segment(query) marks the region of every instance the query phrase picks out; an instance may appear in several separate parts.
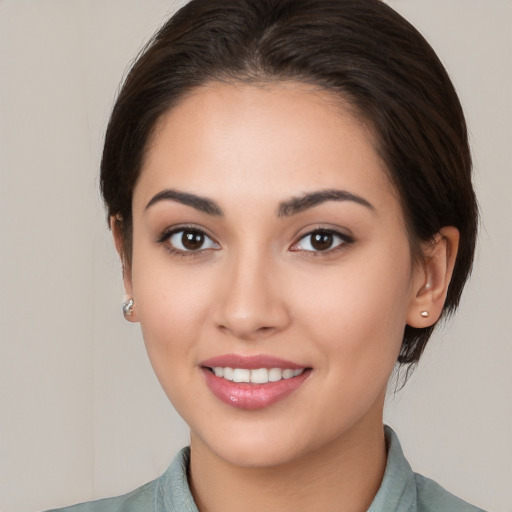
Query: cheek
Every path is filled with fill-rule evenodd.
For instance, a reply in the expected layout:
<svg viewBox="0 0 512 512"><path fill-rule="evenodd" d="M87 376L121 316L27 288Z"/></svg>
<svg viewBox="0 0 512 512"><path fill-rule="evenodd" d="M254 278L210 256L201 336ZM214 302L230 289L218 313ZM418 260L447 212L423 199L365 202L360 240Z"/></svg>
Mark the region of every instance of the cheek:
<svg viewBox="0 0 512 512"><path fill-rule="evenodd" d="M134 252L132 276L133 294L136 303L137 311L148 353L157 374L167 366L178 367L185 356L193 354L194 346L190 341L199 339L200 328L205 324L205 316L212 301L213 287L209 285L208 273L207 269L196 268L193 272L170 262L170 258L164 250L156 252L154 248L146 249L139 246L138 251Z"/></svg>
<svg viewBox="0 0 512 512"><path fill-rule="evenodd" d="M332 405L340 414L329 417L336 429L340 423L355 421L373 408L383 394L396 363L402 343L406 314L408 282L398 274L382 279L379 272L366 270L360 273L353 271L339 277L339 281L327 285L327 294L314 293L310 300L309 321L304 328L309 339L313 339L323 358L320 370L327 384L325 389L336 389Z"/></svg>
<svg viewBox="0 0 512 512"><path fill-rule="evenodd" d="M379 258L372 257L365 260L358 260L357 265L348 264L340 267L336 272L310 276L306 278L296 296L308 298L301 303L296 303L297 317L305 319L304 325L318 345L322 345L327 356L329 366L346 364L351 370L365 372L364 368L374 367L375 371L382 367L391 372L399 352L403 336L411 292L410 265L408 246L402 250L382 253Z"/></svg>
<svg viewBox="0 0 512 512"><path fill-rule="evenodd" d="M162 268L154 264L145 268L138 279L135 271L134 276L134 296L137 302L139 319L148 356L155 373L164 391L177 410L188 419L192 402L184 390L194 391L196 399L203 390L197 388L197 369L195 365L200 359L198 340L202 338L202 329L205 324L205 315L210 302L208 286L204 279L201 284L195 278L191 280L189 273L184 278L181 272L169 271L168 264L165 273Z"/></svg>

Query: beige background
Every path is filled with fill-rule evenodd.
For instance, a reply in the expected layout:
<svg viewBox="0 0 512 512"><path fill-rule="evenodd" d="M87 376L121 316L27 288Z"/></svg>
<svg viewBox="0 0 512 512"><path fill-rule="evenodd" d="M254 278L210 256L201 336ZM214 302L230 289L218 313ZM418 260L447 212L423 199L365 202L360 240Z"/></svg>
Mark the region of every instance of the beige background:
<svg viewBox="0 0 512 512"><path fill-rule="evenodd" d="M126 492L163 472L176 450L187 442L187 430L160 390L146 357L138 327L124 322L120 310L122 291L119 266L111 244L97 190L97 173L102 137L117 85L129 62L158 25L180 2L157 0L0 0L0 511L25 512ZM476 184L482 211L482 227L476 269L456 320L435 336L423 360L405 389L390 399L385 418L397 430L414 469L435 478L458 495L494 512L512 512L512 346L509 333L512 280L511 178L512 2L508 0L392 0L388 2L423 31L448 67L466 109L475 157Z"/></svg>

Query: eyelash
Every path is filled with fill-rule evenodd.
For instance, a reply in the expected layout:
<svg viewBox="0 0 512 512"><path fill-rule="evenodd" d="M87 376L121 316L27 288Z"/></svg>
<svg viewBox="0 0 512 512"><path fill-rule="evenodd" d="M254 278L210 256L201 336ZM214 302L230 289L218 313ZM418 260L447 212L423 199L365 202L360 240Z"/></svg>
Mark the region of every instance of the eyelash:
<svg viewBox="0 0 512 512"><path fill-rule="evenodd" d="M162 244L171 255L182 257L196 257L200 255L204 255L204 251L215 250L219 249L220 245L216 242L207 234L202 230L196 227L190 226L180 226L180 227L169 229L163 232L161 236L158 238L157 243ZM213 246L206 248L200 248L196 250L185 250L174 247L170 241L173 236L180 234L181 233L182 240L185 233L191 234L195 236L199 236L204 237L203 246L206 240L209 240Z"/></svg>
<svg viewBox="0 0 512 512"><path fill-rule="evenodd" d="M157 239L157 243L164 245L168 252L172 255L180 257L196 257L204 254L204 251L216 250L220 249L220 245L201 229L191 226L180 226L180 227L169 229L163 232L161 236ZM322 228L317 228L301 236L298 241L294 243L290 249L293 252L302 252L313 257L318 257L323 255L332 254L354 243L354 239L350 236L335 230ZM181 244L183 247L183 235L186 233L204 238L201 247L208 239L210 242L210 247L193 250L179 249L172 245L170 241L172 237L181 234ZM315 249L310 240L309 244L313 249L303 249L297 248L301 242L315 235L328 236L333 238L332 243L338 243L334 247L330 247L324 250Z"/></svg>
<svg viewBox="0 0 512 512"><path fill-rule="evenodd" d="M316 228L300 237L298 241L294 244L290 250L294 252L302 252L312 257L319 257L325 255L330 255L340 250L341 250L354 243L354 239L348 235L332 229L322 228ZM312 248L312 250L306 249L297 249L295 248L303 241L314 236L314 235L327 236L332 237L332 243L336 243L335 247L330 247L324 250L315 249L312 244L310 239L309 244Z"/></svg>

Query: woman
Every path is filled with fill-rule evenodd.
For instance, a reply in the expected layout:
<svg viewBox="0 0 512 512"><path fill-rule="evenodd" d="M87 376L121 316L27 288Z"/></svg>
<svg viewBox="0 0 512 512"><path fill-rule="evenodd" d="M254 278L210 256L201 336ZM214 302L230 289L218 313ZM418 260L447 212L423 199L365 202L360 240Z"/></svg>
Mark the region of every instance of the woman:
<svg viewBox="0 0 512 512"><path fill-rule="evenodd" d="M150 360L164 390L191 430L191 448L181 451L163 476L127 495L63 510L345 510L436 510L478 511L430 480L412 472L391 429L382 427L386 385L396 363L415 366L439 318L455 310L473 261L477 217L466 128L460 105L446 72L427 43L407 22L379 0L220 0L192 0L162 28L135 63L119 95L107 130L101 170L101 185L116 246L121 258L127 299L122 308L128 321L140 322Z"/></svg>

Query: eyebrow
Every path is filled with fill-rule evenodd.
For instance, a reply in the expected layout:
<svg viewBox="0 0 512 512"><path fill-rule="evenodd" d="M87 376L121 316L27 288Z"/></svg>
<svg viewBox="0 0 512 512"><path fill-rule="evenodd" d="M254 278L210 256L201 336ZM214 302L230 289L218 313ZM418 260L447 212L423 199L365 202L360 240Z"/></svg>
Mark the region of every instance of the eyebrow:
<svg viewBox="0 0 512 512"><path fill-rule="evenodd" d="M361 205L375 212L375 208L368 200L344 190L329 189L321 191L311 192L299 197L294 197L286 201L281 202L278 207L277 212L278 217L286 217L294 215L328 201L351 201ZM174 201L194 208L209 215L216 216L223 216L222 210L218 204L211 199L193 194L182 192L172 189L165 189L154 196L148 203L145 208L146 210L155 204L162 201Z"/></svg>
<svg viewBox="0 0 512 512"><path fill-rule="evenodd" d="M194 208L197 210L212 216L223 216L223 212L217 203L211 199L199 196L194 194L182 192L172 189L166 189L153 196L144 209L146 210L155 204L162 201L174 201Z"/></svg>
<svg viewBox="0 0 512 512"><path fill-rule="evenodd" d="M299 197L295 197L281 203L278 208L277 213L278 217L286 217L294 215L328 201L349 201L354 202L363 206L374 212L376 211L374 206L367 200L359 196L344 190L328 189L330 190L325 190L308 193Z"/></svg>

